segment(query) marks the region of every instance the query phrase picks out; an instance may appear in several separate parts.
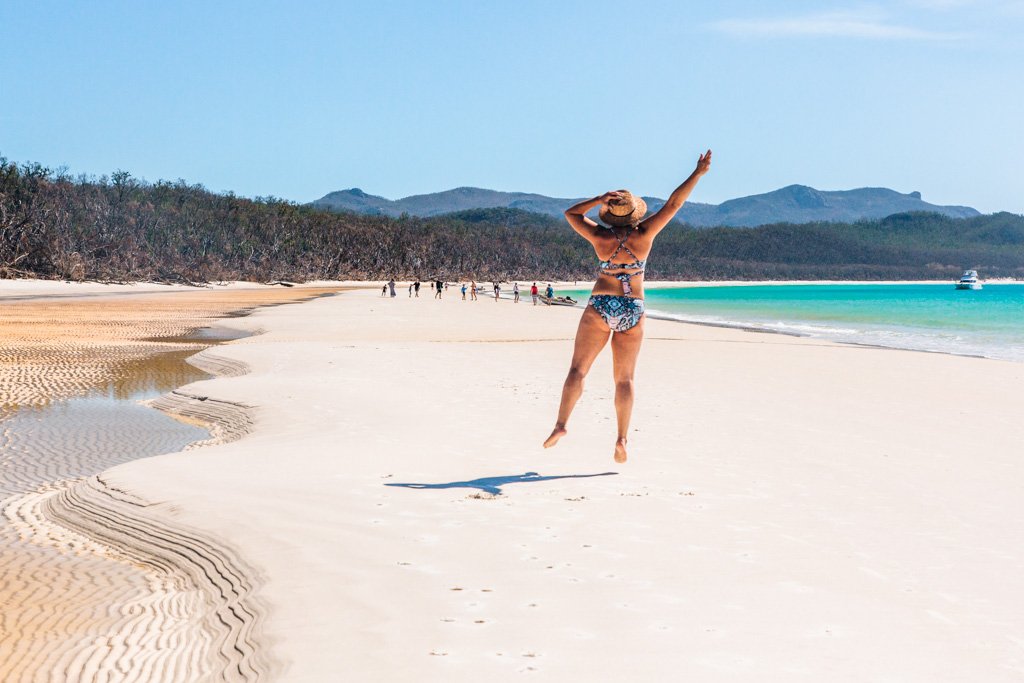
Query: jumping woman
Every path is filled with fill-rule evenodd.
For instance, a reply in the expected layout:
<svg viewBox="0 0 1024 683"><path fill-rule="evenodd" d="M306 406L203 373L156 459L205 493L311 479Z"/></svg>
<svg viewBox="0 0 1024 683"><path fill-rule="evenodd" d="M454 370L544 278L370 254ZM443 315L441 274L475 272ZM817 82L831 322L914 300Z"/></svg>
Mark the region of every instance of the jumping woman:
<svg viewBox="0 0 1024 683"><path fill-rule="evenodd" d="M598 354L611 337L618 433L614 451L615 462L626 462L628 430L633 403L633 374L643 337L645 308L643 294L644 271L655 237L669 223L686 201L699 180L710 168L712 152L708 151L700 156L695 170L671 195L663 207L649 218L641 220L647 209L644 201L625 190L613 191L577 204L565 211L566 219L575 231L591 243L599 260L599 274L578 328L571 365L563 388L560 406L553 431L544 443L545 448L553 447L567 432L566 424L583 390L584 380ZM599 217L608 227L602 226L587 217L587 212L599 206Z"/></svg>

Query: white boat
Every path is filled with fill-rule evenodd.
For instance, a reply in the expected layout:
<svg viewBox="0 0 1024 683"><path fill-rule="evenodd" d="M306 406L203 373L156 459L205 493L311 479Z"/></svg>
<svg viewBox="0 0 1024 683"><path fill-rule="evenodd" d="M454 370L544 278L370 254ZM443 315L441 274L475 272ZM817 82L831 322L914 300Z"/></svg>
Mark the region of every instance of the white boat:
<svg viewBox="0 0 1024 683"><path fill-rule="evenodd" d="M981 290L982 286L978 279L978 273L974 270L966 270L963 274L959 281L955 285L957 290Z"/></svg>

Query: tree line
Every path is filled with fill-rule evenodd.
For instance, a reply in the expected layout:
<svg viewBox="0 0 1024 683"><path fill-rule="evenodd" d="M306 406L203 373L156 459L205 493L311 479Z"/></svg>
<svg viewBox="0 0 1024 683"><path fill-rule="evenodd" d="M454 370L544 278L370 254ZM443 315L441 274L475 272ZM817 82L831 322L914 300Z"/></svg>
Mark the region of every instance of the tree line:
<svg viewBox="0 0 1024 683"><path fill-rule="evenodd" d="M512 209L479 209L426 218L334 213L271 197L249 199L180 181L148 183L121 171L102 177L73 176L35 164L16 164L0 156L0 278L33 277L74 280L207 282L221 280L407 279L552 280L592 279L597 263L590 246L559 219ZM647 273L653 279L932 279L957 277L964 268L978 269L984 277L1024 277L1024 216L1002 213L957 220L930 213L912 213L853 223L774 224L757 228L694 228L673 225L661 234Z"/></svg>

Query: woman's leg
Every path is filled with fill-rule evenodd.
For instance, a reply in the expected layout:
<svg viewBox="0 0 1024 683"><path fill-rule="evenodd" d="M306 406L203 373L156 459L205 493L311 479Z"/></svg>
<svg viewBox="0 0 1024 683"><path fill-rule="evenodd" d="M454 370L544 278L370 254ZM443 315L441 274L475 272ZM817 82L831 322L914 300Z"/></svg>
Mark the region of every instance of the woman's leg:
<svg viewBox="0 0 1024 683"><path fill-rule="evenodd" d="M581 318L576 337L573 357L569 371L563 387L561 402L553 431L544 443L545 449L555 445L566 432L565 426L576 403L582 394L584 380L598 354L607 342L611 331L593 307L588 305Z"/></svg>
<svg viewBox="0 0 1024 683"><path fill-rule="evenodd" d="M615 462L625 462L627 458L626 445L634 398L633 385L634 372L644 333L644 317L640 321L626 332L612 334L613 373L615 384L615 406L617 418L618 431L614 454Z"/></svg>

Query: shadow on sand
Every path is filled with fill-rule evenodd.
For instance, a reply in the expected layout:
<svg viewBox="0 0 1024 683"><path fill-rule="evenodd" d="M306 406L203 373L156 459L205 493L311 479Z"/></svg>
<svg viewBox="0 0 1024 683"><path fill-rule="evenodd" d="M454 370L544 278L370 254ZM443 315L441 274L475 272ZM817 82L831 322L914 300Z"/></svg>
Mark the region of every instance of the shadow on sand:
<svg viewBox="0 0 1024 683"><path fill-rule="evenodd" d="M467 488L476 489L494 495L502 495L500 487L509 484L547 481L568 478L586 478L604 476L617 475L617 472L610 472L591 474L563 475L542 476L535 472L528 472L520 475L485 477L467 481L459 481L444 483L427 484L423 483L386 483L385 486L419 489L436 489Z"/></svg>

